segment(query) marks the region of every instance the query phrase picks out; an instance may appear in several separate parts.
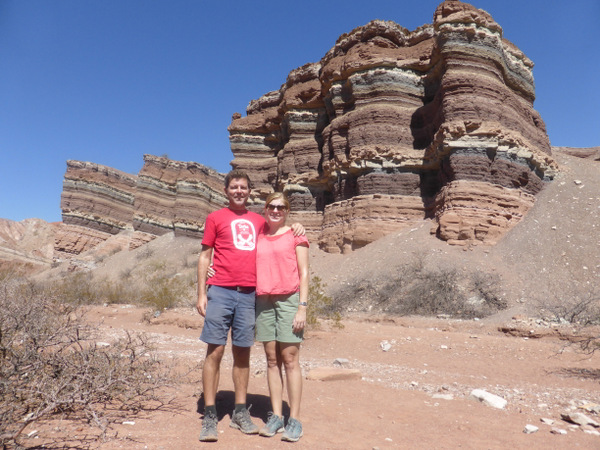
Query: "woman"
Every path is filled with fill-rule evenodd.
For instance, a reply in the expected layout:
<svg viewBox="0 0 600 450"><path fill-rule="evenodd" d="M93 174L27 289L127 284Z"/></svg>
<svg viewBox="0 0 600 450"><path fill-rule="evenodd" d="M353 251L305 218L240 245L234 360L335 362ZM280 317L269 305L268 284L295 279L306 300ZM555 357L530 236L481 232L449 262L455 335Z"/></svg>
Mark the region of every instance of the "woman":
<svg viewBox="0 0 600 450"><path fill-rule="evenodd" d="M268 228L257 238L256 332L256 340L263 342L267 363L267 378L272 408L265 426L259 431L260 435L270 437L283 430L282 440L294 442L299 440L303 433L299 416L302 391L302 375L299 360L299 353L305 327L309 280L308 265L308 241L305 236L294 236L286 221L290 208L289 202L283 193L273 193L267 197L264 210ZM290 416L285 427L282 411L283 381L283 367L285 371L285 378L290 409Z"/></svg>

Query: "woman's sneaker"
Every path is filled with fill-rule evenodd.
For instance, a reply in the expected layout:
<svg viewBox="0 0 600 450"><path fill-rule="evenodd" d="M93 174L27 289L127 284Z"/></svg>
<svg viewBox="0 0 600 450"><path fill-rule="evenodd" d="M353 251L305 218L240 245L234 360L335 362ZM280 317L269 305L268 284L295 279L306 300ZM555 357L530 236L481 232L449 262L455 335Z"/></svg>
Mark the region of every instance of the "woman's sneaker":
<svg viewBox="0 0 600 450"><path fill-rule="evenodd" d="M297 420L293 418L290 418L286 426L281 439L282 441L297 442L303 434L302 428L302 424Z"/></svg>
<svg viewBox="0 0 600 450"><path fill-rule="evenodd" d="M259 430L259 435L267 437L273 437L276 433L284 431L284 423L283 418L270 412L269 412L268 416L269 416L267 421L264 427Z"/></svg>

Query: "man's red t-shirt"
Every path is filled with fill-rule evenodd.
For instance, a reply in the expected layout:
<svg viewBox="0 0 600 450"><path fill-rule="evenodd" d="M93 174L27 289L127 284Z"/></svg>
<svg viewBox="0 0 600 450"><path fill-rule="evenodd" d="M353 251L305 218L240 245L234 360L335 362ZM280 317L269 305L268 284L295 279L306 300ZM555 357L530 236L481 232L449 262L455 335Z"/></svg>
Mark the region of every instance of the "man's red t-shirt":
<svg viewBox="0 0 600 450"><path fill-rule="evenodd" d="M223 208L208 215L206 220L202 244L213 247L213 267L215 271L215 275L207 280L208 284L220 286L243 286L252 287L256 286L256 245L258 233L262 233L266 222L262 216L250 211L235 211L228 208Z"/></svg>

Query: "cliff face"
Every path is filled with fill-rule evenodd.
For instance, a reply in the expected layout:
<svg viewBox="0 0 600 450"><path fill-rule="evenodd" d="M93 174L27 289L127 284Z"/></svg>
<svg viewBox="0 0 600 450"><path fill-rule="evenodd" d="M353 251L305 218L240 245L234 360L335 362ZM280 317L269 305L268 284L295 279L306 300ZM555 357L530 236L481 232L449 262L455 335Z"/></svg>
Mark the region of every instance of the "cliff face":
<svg viewBox="0 0 600 450"><path fill-rule="evenodd" d="M437 236L452 243L478 242L493 243L520 220L534 202L534 196L556 172L544 123L533 108L534 86L531 61L502 36L502 29L487 13L459 1L445 1L434 11L433 23L411 32L393 22L374 21L340 37L334 47L317 63L308 64L290 73L284 86L249 104L246 118L236 113L229 128L234 167L247 170L260 189L285 189L295 209L323 213L319 245L329 251L343 251L360 247L387 233L428 217L435 218Z"/></svg>
<svg viewBox="0 0 600 450"><path fill-rule="evenodd" d="M175 235L183 235L193 237L201 237L203 232L205 217L211 212L226 205L226 198L223 190L224 176L214 170L194 162L185 162L173 161L166 158L145 155L143 168L138 175L137 189L134 202L133 229L157 235L161 235L170 231L174 231Z"/></svg>
<svg viewBox="0 0 600 450"><path fill-rule="evenodd" d="M127 231L131 237L130 247L135 247L169 231L181 236L201 237L206 216L212 211L225 205L226 201L223 191L224 176L214 170L194 162L171 161L167 158L145 155L143 168L138 175L130 175L95 163L68 161L63 183L61 206L64 226L56 234L55 250L62 255L79 254L104 242L112 235Z"/></svg>
<svg viewBox="0 0 600 450"><path fill-rule="evenodd" d="M410 31L393 22L373 21L342 36L319 62L307 64L291 72L280 89L250 102L244 117L236 112L229 127L233 167L248 171L255 187L251 202L257 206L273 189L287 192L294 210L293 219L304 223L311 239L328 252L343 252L359 248L387 234L427 218L433 219L436 236L453 244L478 243L493 244L527 213L545 182L552 179L557 171L543 121L533 107L535 92L532 71L533 63L503 36L502 28L485 12L460 1L444 1L433 14L433 23ZM126 228L156 236L169 231L188 236L201 236L204 219L209 212L224 205L223 176L197 163L185 163L146 155L143 169L136 177L90 163L68 162L62 201L63 222L113 234Z"/></svg>

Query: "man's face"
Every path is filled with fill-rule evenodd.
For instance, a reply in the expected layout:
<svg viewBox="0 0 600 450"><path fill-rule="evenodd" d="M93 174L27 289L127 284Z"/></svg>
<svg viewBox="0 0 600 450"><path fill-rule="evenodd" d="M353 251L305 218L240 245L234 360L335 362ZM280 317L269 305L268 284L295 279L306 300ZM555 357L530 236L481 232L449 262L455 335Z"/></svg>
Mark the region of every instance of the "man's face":
<svg viewBox="0 0 600 450"><path fill-rule="evenodd" d="M236 210L243 210L249 197L250 189L248 185L248 181L244 178L235 178L230 180L228 187L225 188L225 193L228 199L230 208Z"/></svg>

